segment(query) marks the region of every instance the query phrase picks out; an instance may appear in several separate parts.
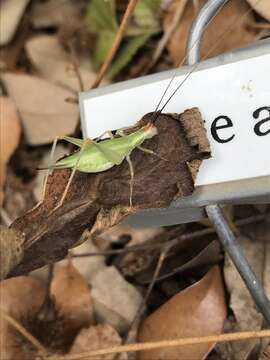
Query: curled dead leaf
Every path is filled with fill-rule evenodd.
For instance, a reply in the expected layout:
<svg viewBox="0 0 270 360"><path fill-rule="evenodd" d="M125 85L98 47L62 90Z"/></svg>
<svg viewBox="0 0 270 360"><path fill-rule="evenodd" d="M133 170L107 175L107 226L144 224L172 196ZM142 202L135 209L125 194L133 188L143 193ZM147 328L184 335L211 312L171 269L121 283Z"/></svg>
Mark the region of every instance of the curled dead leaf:
<svg viewBox="0 0 270 360"><path fill-rule="evenodd" d="M112 226L117 224L126 216L140 209L166 207L176 198L189 195L193 192L194 186L193 177L186 163L198 159L197 166L201 164L202 160L210 156L209 148L200 146L201 137L207 137L198 108L193 108L178 115L160 114L156 122L158 129L158 136L146 141L145 146L154 151L162 158L148 156L140 151L134 150L131 157L135 171L135 181L133 193L133 208L129 207L130 185L129 165L125 161L120 165L102 173L94 174L76 173L64 203L60 208L53 212L52 211L59 202L70 176L70 170L68 169L54 171L49 178L43 203L14 222L11 227L25 232L27 249L23 261L8 275L13 276L28 272L44 265L61 259L66 256L68 250L76 244L84 231L88 228L91 235L95 236ZM202 136L197 136L196 145L193 138L192 144L188 131L182 127L186 115L192 120L193 128L200 128ZM141 126L153 118L151 113L146 115L136 126ZM165 162L162 157L170 160ZM195 116L190 116L191 112Z"/></svg>
<svg viewBox="0 0 270 360"><path fill-rule="evenodd" d="M182 291L173 297L157 310L153 313L143 322L139 335L139 340L142 342L198 336L218 334L222 332L224 321L226 317L226 309L224 289L219 267L215 266L198 282ZM185 359L200 360L204 359L214 346L214 344L200 344L198 345L191 345L174 348L167 348L145 351L141 353L139 359L142 360L154 359L165 360L169 359L174 360Z"/></svg>

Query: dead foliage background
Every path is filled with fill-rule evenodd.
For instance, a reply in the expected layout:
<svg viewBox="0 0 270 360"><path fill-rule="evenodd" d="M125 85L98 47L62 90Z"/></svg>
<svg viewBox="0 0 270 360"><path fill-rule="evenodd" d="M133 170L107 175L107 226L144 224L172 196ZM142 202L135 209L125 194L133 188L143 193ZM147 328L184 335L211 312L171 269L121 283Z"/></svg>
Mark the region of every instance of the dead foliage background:
<svg viewBox="0 0 270 360"><path fill-rule="evenodd" d="M33 359L51 356L67 356L136 341L150 341L260 329L264 327L263 320L230 260L222 251L214 231L206 221L169 227L137 229L118 225L129 213L146 208L168 206L175 197L191 195L196 174L202 160L211 155L198 108L191 109L182 114L164 114L157 121L160 136L147 141L147 147L170 161L165 161L134 151L132 157L135 168L134 209L129 209L129 171L126 163L98 175L77 173L65 204L54 213L50 213L61 195L70 174L69 170L55 171L49 178L44 201L36 206L41 199L44 173L35 169L48 166L51 143L56 135L80 135L77 98L80 91L168 69L179 64L184 55L187 37L193 18L205 0L77 0L1 0L0 5L0 68L0 109L1 113L0 132L1 275L0 292L0 345L1 359ZM203 57L227 28L232 16L240 18L235 28L216 46L211 57L269 36L270 6L268 0L230 0L207 29L202 48ZM270 297L270 264L269 205L226 207L226 213L254 270ZM265 360L269 358L269 339L261 340L244 341L193 345L117 355L101 355L101 359L204 359ZM55 158L60 158L74 150L65 144L58 144ZM138 120L136 127L148 121L149 114ZM241 17L251 6L252 10L241 22ZM123 26L122 18L128 20Z"/></svg>

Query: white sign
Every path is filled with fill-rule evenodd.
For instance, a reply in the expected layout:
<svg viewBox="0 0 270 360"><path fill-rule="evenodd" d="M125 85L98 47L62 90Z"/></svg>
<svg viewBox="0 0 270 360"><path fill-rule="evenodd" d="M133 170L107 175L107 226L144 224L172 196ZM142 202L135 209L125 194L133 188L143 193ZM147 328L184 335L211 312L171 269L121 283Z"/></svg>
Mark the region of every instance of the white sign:
<svg viewBox="0 0 270 360"><path fill-rule="evenodd" d="M203 162L197 178L196 185L203 185L270 175L270 54L267 54L197 71L192 74L168 104L164 112L180 113L191 107L198 107L202 113L211 147L212 153L212 158ZM150 76L148 80L141 81L140 79L122 83L92 92L82 94L80 100L83 119L82 123L84 136L94 138L105 131L132 125L145 114L154 110L168 83L168 78L156 80L154 76ZM171 94L186 75L176 76L168 93Z"/></svg>

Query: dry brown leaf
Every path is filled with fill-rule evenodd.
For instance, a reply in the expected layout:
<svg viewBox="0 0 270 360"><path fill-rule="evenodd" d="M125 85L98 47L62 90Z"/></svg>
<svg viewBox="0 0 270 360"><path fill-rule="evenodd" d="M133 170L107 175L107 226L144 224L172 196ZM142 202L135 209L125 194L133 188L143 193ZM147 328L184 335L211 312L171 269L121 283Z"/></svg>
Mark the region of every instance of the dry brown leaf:
<svg viewBox="0 0 270 360"><path fill-rule="evenodd" d="M35 317L44 299L44 290L39 282L29 277L25 277L21 276L13 279L5 280L0 283L0 307L7 313L18 321L19 323L26 322ZM28 341L23 338L18 332L5 321L0 321L0 349L1 359L8 360L20 359L21 360L30 360L36 358L36 353L30 345Z"/></svg>
<svg viewBox="0 0 270 360"><path fill-rule="evenodd" d="M248 8L248 6L244 0L234 0L227 3L222 10L209 25L206 31L202 42L201 51L201 57L213 57L229 50L243 46L250 43L255 40L256 36L254 32L247 28L246 24L250 23L254 20L252 14L248 14L242 23L241 16L244 15ZM189 1L184 13L182 20L177 29L171 37L167 47L173 62L175 65L179 65L185 55L186 49L186 43L192 22L196 14L196 10L193 5L193 1ZM169 28L177 6L180 0L175 0L170 6L163 18L163 26L165 31ZM231 23L232 31L228 31L227 35L222 35L229 27ZM204 4L206 0L199 0L200 7ZM233 19L237 19L234 24L233 23ZM218 40L222 37L222 41ZM219 41L219 44L215 45L218 41ZM215 48L211 50L213 46Z"/></svg>
<svg viewBox="0 0 270 360"><path fill-rule="evenodd" d="M230 306L233 311L236 321L231 321L227 323L228 331L237 331L258 330L262 328L263 319L254 302L241 277L232 262L230 258L226 256L224 271L225 280L230 297ZM250 265L260 282L264 285L267 295L270 296L269 278L270 246L269 230L266 229L265 234L261 236L243 237L239 237L238 240ZM234 360L239 360L246 359L254 349L254 347L260 343L256 338L247 342L243 341L221 344L218 347L219 351L227 358L233 357ZM259 228L263 229L263 225Z"/></svg>
<svg viewBox="0 0 270 360"><path fill-rule="evenodd" d="M1 263L0 270L0 280L4 279L9 272L20 262L23 256L23 247L22 245L25 239L24 234L18 232L13 229L10 229L0 225L0 265Z"/></svg>
<svg viewBox="0 0 270 360"><path fill-rule="evenodd" d="M270 21L270 4L269 0L259 0L261 1L255 0L247 0L248 2L254 9L256 11L263 17L269 21Z"/></svg>
<svg viewBox="0 0 270 360"><path fill-rule="evenodd" d="M181 242L177 248L176 244L176 250L177 252L174 256L169 253L168 259L165 258L162 268L158 277L157 281L164 280L176 274L182 274L185 272L207 266L209 267L214 265L220 263L223 257L221 250L220 243L216 240L207 243L201 239L198 245L198 239L194 240L189 239L188 241ZM155 262L149 271L145 272L145 271L136 275L136 281L139 283L150 283L153 276L156 265Z"/></svg>
<svg viewBox="0 0 270 360"><path fill-rule="evenodd" d="M259 360L270 360L270 342L263 350L260 356Z"/></svg>
<svg viewBox="0 0 270 360"><path fill-rule="evenodd" d="M57 36L39 35L27 41L26 45L26 49L29 59L42 76L52 81L75 91L80 91L80 87L79 82L73 67L71 55L65 52L58 39ZM79 70L83 84L85 89L89 88L96 78L96 74L81 67L77 70Z"/></svg>
<svg viewBox="0 0 270 360"><path fill-rule="evenodd" d="M22 16L30 0L4 0L0 2L0 45L2 46L8 44L12 39L16 31Z"/></svg>
<svg viewBox="0 0 270 360"><path fill-rule="evenodd" d="M121 345L122 340L115 329L109 325L106 324L104 325L91 326L90 328L81 330L75 340L69 353L74 354L82 352L98 350L99 349ZM113 360L116 356L113 354L104 355L99 357L99 360ZM126 353L122 353L119 358L119 360L126 360L127 358Z"/></svg>
<svg viewBox="0 0 270 360"><path fill-rule="evenodd" d="M73 266L72 262L68 260L63 262L63 264L57 264L55 267L53 279L51 285L50 293L55 302L56 307L59 315L70 332L76 333L81 329L94 323L94 314L90 290L85 280L75 267Z"/></svg>
<svg viewBox="0 0 270 360"><path fill-rule="evenodd" d="M32 22L34 27L38 28L57 27L68 22L71 22L78 18L80 14L83 2L80 0L76 0L76 3L72 0L49 0L45 2L44 1L40 2L34 2L32 17Z"/></svg>
<svg viewBox="0 0 270 360"><path fill-rule="evenodd" d="M12 99L1 95L0 100L0 207L2 204L4 196L3 191L3 187L5 182L6 174L6 165L18 145L20 139L21 127L20 121L18 117L16 108L15 104Z"/></svg>
<svg viewBox="0 0 270 360"><path fill-rule="evenodd" d="M139 333L139 338L140 342L155 341L187 337L218 334L222 332L224 321L226 317L226 310L225 297L222 280L219 267L215 266L198 282L182 291L173 297L145 320ZM192 345L175 348L166 348L141 352L139 360L157 359L162 360L174 360L185 359L200 360L204 359L214 346L214 344L201 344L199 345Z"/></svg>
<svg viewBox="0 0 270 360"><path fill-rule="evenodd" d="M128 330L142 303L142 297L139 291L134 286L124 279L117 269L111 266L101 269L91 280L92 291L91 293L98 322L103 323L107 323L114 327L120 334L124 333Z"/></svg>
<svg viewBox="0 0 270 360"><path fill-rule="evenodd" d="M75 129L78 119L78 106L64 101L69 97L74 95L69 91L63 88L38 77L24 74L5 73L0 76L7 88L10 95L16 103L19 112L21 116L25 135L28 143L32 145L38 145L50 142L57 136L66 134L71 134Z"/></svg>

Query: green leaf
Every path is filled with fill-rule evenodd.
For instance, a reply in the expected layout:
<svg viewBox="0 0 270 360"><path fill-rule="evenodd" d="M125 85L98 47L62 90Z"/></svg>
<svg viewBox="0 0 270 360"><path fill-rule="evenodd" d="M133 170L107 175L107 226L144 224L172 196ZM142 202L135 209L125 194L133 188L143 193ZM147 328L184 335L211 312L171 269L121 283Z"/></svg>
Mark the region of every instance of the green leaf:
<svg viewBox="0 0 270 360"><path fill-rule="evenodd" d="M138 27L145 32L146 30L152 33L152 34L160 31L160 27L159 16L160 15L159 11L161 3L161 0L140 0L137 5L134 11L134 17L137 27Z"/></svg>
<svg viewBox="0 0 270 360"><path fill-rule="evenodd" d="M96 66L100 66L102 64L108 53L111 48L112 44L114 40L115 36L116 33L114 32L102 31L104 32L100 32L97 41L94 54L94 62Z"/></svg>
<svg viewBox="0 0 270 360"><path fill-rule="evenodd" d="M128 43L122 49L113 63L108 72L108 76L109 78L113 78L119 71L127 65L142 45L148 40L151 35L151 33L150 32L134 37L130 37Z"/></svg>
<svg viewBox="0 0 270 360"><path fill-rule="evenodd" d="M124 36L128 41L124 46L122 45L109 71L109 77L113 77L125 66L126 66L138 50L149 38L153 34L160 31L159 12L161 0L140 0L134 10L133 21ZM103 63L113 43L117 31L119 27L117 22L116 13L116 0L91 0L88 6L86 20L89 31L97 35L97 39L93 59L96 65L99 66Z"/></svg>
<svg viewBox="0 0 270 360"><path fill-rule="evenodd" d="M116 11L115 0L92 0L89 5L87 11L86 20L89 31L92 32L97 33L105 31L111 31L116 32L118 29L118 24L116 18Z"/></svg>
<svg viewBox="0 0 270 360"><path fill-rule="evenodd" d="M89 31L97 35L97 40L95 49L94 54L94 62L97 67L101 65L106 57L111 47L118 29L118 24L116 19L116 15L115 0L92 0L89 5L87 11L86 20Z"/></svg>

